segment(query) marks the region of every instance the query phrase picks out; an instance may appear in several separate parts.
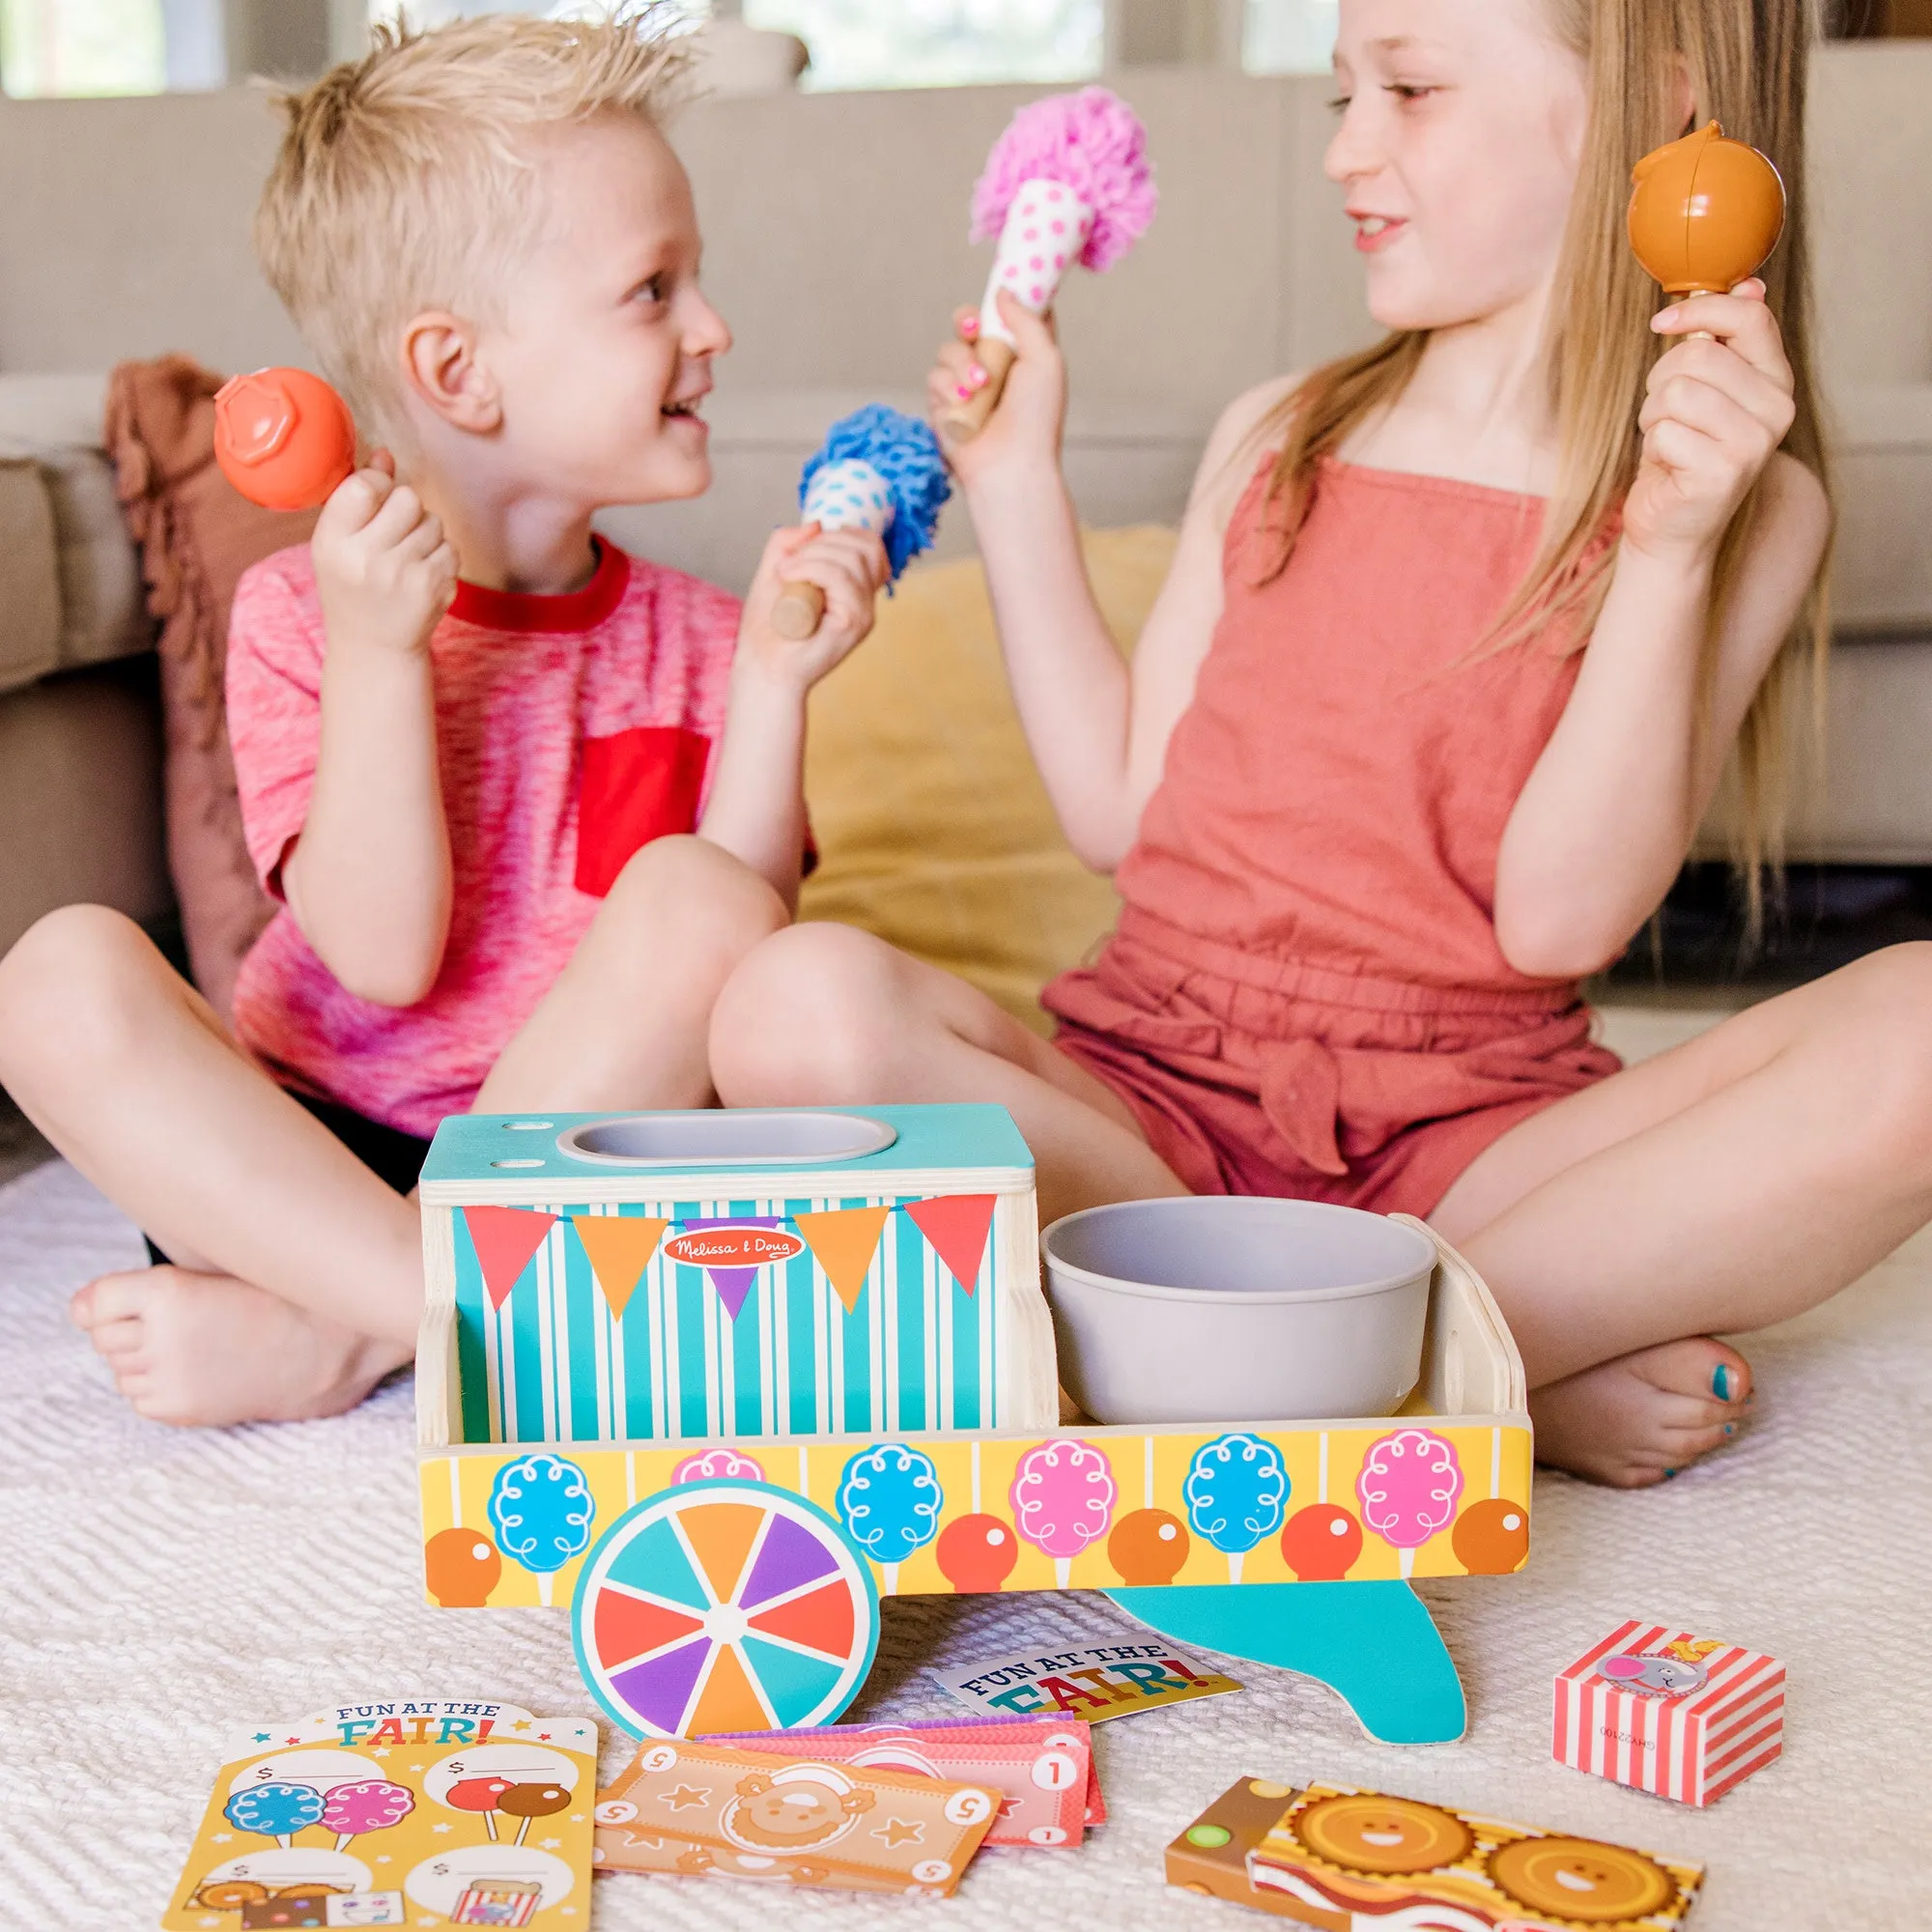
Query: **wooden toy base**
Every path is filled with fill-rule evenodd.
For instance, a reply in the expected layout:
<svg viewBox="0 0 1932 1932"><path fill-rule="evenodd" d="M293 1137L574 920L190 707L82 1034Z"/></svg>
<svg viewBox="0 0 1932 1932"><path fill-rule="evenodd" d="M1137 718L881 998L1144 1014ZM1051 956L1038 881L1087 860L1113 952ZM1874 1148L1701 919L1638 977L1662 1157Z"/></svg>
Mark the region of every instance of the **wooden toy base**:
<svg viewBox="0 0 1932 1932"><path fill-rule="evenodd" d="M1112 1589L1105 1593L1139 1621L1175 1641L1293 1670L1322 1682L1338 1693L1372 1738L1390 1745L1456 1742L1465 1733L1466 1705L1456 1667L1427 1609L1406 1581L1367 1581L1185 1585Z"/></svg>

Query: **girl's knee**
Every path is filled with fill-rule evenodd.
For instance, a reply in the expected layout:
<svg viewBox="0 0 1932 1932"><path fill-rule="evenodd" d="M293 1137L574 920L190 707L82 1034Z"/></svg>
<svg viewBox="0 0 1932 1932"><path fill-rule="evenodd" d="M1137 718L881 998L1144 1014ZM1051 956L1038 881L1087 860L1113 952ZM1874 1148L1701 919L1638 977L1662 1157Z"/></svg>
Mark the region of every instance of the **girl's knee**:
<svg viewBox="0 0 1932 1932"><path fill-rule="evenodd" d="M1861 1119L1867 1122L1880 1150L1894 1158L1903 1147L1923 1147L1932 1156L1932 943L1917 942L1890 947L1865 956L1843 970L1831 1059Z"/></svg>
<svg viewBox="0 0 1932 1932"><path fill-rule="evenodd" d="M117 1018L130 1012L139 991L158 975L173 976L149 939L131 920L108 907L77 903L43 915L0 960L0 1065L43 1046L65 1056L113 1037Z"/></svg>
<svg viewBox="0 0 1932 1932"><path fill-rule="evenodd" d="M833 1098L859 1099L879 1072L901 1009L897 953L871 934L832 923L810 923L778 932L752 951L726 983L714 1010L710 1031L713 1080L726 1104L777 1104Z"/></svg>

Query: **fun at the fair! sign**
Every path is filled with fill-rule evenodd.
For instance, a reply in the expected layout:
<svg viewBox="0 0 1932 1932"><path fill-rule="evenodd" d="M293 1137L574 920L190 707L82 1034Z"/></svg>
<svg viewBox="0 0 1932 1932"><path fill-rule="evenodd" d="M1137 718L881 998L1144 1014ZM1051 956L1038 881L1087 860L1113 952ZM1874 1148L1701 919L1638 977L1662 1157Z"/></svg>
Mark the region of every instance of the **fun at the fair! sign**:
<svg viewBox="0 0 1932 1932"><path fill-rule="evenodd" d="M1021 1717L1061 1714L1093 1722L1240 1689L1236 1682L1165 1643L1127 1641L1012 1654L931 1674L955 1698L987 1716Z"/></svg>

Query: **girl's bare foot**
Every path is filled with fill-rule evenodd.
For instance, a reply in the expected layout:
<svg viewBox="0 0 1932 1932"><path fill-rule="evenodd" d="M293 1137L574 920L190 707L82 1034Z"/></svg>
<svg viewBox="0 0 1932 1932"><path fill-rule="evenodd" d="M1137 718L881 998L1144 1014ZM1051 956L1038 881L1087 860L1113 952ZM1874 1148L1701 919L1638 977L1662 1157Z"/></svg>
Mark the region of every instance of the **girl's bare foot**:
<svg viewBox="0 0 1932 1932"><path fill-rule="evenodd" d="M1648 1487L1668 1478L1735 1435L1746 1405L1752 1399L1749 1367L1736 1351L1714 1340L1699 1337L1663 1344L1616 1358L1533 1391L1530 1398L1537 1460L1595 1482L1621 1488Z"/></svg>
<svg viewBox="0 0 1932 1932"><path fill-rule="evenodd" d="M132 1272L104 1275L78 1291L71 1304L71 1316L109 1365L118 1388L143 1417L179 1425L222 1426L243 1422L307 1419L338 1413L356 1405L387 1375L409 1359L408 1350L324 1321L238 1278L161 1265Z"/></svg>

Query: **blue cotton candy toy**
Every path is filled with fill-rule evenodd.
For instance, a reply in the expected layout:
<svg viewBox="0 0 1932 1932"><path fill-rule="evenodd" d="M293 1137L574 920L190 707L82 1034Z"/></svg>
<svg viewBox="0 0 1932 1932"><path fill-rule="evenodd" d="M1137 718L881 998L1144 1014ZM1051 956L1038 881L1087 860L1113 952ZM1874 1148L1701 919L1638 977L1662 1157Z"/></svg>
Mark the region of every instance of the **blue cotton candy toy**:
<svg viewBox="0 0 1932 1932"><path fill-rule="evenodd" d="M951 482L937 439L924 422L883 405L867 405L833 425L821 449L809 460L800 478L801 517L829 529L864 528L881 535L893 582L909 561L931 544L940 509L951 494ZM823 614L824 596L815 584L786 583L774 612L774 626L782 636L799 640L813 634Z"/></svg>

